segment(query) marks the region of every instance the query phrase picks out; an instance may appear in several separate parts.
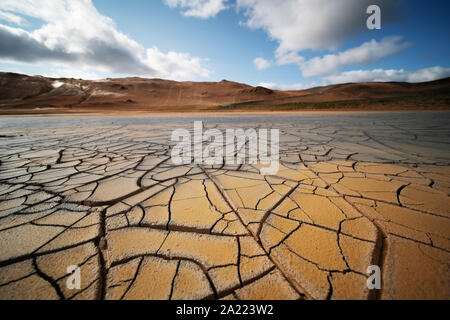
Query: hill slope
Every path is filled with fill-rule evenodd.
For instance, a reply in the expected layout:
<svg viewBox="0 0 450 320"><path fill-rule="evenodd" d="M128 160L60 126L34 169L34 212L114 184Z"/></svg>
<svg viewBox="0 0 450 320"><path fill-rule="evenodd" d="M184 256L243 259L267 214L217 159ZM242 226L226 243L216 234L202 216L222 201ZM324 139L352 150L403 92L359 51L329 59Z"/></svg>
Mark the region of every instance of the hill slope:
<svg viewBox="0 0 450 320"><path fill-rule="evenodd" d="M130 111L163 112L173 111L180 112L216 110L283 110L337 108L343 108L350 103L359 108L374 107L374 102L382 100L392 107L404 105L404 101L409 101L406 108L414 108L415 101L419 101L421 106L433 106L438 109L449 109L450 85L450 78L432 82L415 84L405 83L365 83L334 85L299 91L278 91L224 80L220 82L180 82L158 79L129 78L92 81L61 78L32 77L13 73L0 73L0 114L46 113L64 113Z"/></svg>

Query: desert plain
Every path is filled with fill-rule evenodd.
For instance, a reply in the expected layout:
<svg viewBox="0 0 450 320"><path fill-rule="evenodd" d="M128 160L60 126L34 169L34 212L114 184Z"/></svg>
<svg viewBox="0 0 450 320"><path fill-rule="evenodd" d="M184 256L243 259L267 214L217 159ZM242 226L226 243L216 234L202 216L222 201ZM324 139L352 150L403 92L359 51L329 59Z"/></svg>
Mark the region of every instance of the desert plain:
<svg viewBox="0 0 450 320"><path fill-rule="evenodd" d="M8 117L0 119L0 299L75 299L90 300L149 299L236 299L241 300L332 299L450 299L450 147L450 115L445 112L321 114L320 113L213 115L200 117L195 115L132 117L42 117L36 118ZM261 176L257 165L174 165L171 160L171 131L179 128L191 130L194 120L203 120L206 128L275 128L280 130L280 169L276 175ZM373 265L381 267L381 290L369 290L367 284L367 268ZM68 266L80 266L81 289L68 289Z"/></svg>

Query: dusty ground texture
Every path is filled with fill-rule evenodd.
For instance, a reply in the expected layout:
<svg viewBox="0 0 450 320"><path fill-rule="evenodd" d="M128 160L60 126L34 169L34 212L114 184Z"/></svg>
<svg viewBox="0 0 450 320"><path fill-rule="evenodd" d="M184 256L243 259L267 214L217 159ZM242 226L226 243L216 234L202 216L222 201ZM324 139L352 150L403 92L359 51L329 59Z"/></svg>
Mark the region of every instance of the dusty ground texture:
<svg viewBox="0 0 450 320"><path fill-rule="evenodd" d="M174 166L170 159L172 125L0 129L0 299L410 299L450 299L449 265L450 261L450 180L449 127L424 123L413 130L397 123L381 125L363 124L353 127L317 124L274 123L272 127L281 129L281 168L276 176L260 176L257 167L248 165L211 167L194 165ZM366 268L371 265L380 265L382 272L382 290L368 291ZM79 265L81 269L81 290L69 290L66 285L69 265ZM249 123L247 127L268 127L263 123Z"/></svg>

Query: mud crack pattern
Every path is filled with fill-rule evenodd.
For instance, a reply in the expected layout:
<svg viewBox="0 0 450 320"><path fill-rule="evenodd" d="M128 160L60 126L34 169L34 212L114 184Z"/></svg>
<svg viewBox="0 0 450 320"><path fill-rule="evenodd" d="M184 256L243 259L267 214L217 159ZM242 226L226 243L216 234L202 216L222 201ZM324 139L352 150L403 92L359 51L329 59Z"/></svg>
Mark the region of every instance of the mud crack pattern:
<svg viewBox="0 0 450 320"><path fill-rule="evenodd" d="M370 131L363 126L349 128L336 125L277 123L270 126L281 129L281 168L276 176L260 176L259 167L250 165L230 166L173 165L170 156L172 127L167 125L15 129L0 129L0 299L400 299L449 299L450 227L450 163L448 126L424 126L413 131L391 123ZM380 265L382 272L382 290L368 291L366 268L371 265ZM79 265L81 272L81 290L69 290L66 285L69 265ZM267 128L267 124L253 123L245 126ZM224 125L208 126L225 129Z"/></svg>

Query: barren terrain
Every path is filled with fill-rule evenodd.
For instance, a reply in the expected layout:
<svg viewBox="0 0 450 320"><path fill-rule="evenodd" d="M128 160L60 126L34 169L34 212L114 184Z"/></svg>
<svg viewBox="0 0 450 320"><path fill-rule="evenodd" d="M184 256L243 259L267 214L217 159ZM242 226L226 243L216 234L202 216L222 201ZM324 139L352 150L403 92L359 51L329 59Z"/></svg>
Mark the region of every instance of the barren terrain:
<svg viewBox="0 0 450 320"><path fill-rule="evenodd" d="M76 79L60 79L41 77L33 77L9 73L0 73L0 114L8 115L43 114L76 114L101 113L105 115L117 113L194 112L222 112L227 113L235 111L293 111L318 110L450 110L450 79L446 79L425 83L412 84L408 83L365 83L334 85L298 91L278 91L224 80L220 82L178 82L159 79L128 78L91 81Z"/></svg>
<svg viewBox="0 0 450 320"><path fill-rule="evenodd" d="M276 176L261 176L256 165L233 166L175 165L170 161L171 133L175 128L193 129L191 119L174 124L167 120L100 120L95 126L87 120L72 121L61 119L2 119L4 126L0 130L0 299L340 299L449 299L450 229L450 181L449 118L447 113L436 114L364 115L342 117L337 115L246 118L232 121L207 121L205 127L223 129L232 127L277 128L281 130L281 168ZM379 265L382 272L382 289L369 291L366 284L369 265ZM81 290L69 290L66 285L69 265L81 266Z"/></svg>

